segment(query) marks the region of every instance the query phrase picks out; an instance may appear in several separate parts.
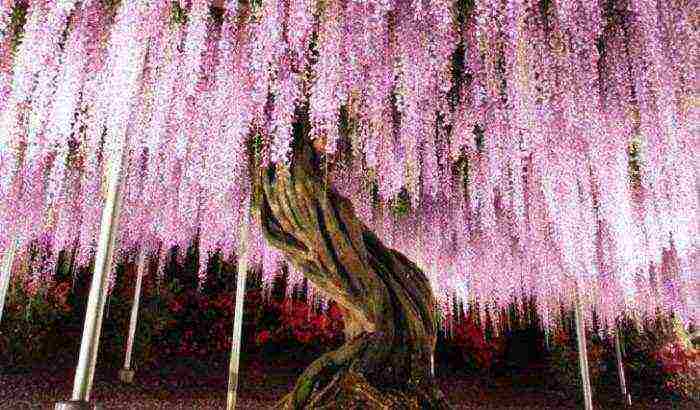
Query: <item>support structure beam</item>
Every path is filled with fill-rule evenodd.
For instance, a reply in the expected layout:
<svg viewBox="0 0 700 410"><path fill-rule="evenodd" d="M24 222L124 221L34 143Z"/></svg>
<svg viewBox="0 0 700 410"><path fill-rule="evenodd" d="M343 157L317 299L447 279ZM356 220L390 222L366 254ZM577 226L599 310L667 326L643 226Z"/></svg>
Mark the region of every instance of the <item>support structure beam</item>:
<svg viewBox="0 0 700 410"><path fill-rule="evenodd" d="M14 258L18 245L19 240L15 239L10 242L10 243L3 256L2 263L0 267L0 323L2 323L2 319L6 297L10 282Z"/></svg>
<svg viewBox="0 0 700 410"><path fill-rule="evenodd" d="M133 383L135 373L131 368L132 353L137 323L142 285L142 281L146 265L146 251L144 246L139 251L137 265L137 276L131 313L128 334L125 357L124 365L123 369L119 372L119 378L124 383Z"/></svg>
<svg viewBox="0 0 700 410"><path fill-rule="evenodd" d="M235 409L237 398L241 344L244 302L248 261L248 244L249 212L247 208L240 229L240 242L237 269L237 278L236 293L231 355L229 367L227 399L227 410L231 410Z"/></svg>
<svg viewBox="0 0 700 410"><path fill-rule="evenodd" d="M118 222L122 184L121 172L124 159L121 151L115 157L109 175L109 183L101 220L100 232L95 259L93 275L89 294L78 362L75 375L72 396L70 401L56 403L56 410L83 409L89 408L89 399L94 376L103 314L106 300L108 284L108 275L111 268L118 226Z"/></svg>
<svg viewBox="0 0 700 410"><path fill-rule="evenodd" d="M627 392L626 381L624 370L624 366L622 361L621 346L619 332L619 325L616 330L615 338L616 356L617 360L619 381L623 400L627 406L631 406L631 395Z"/></svg>
<svg viewBox="0 0 700 410"><path fill-rule="evenodd" d="M121 182L115 204L115 209L111 226L112 232L107 254L107 273L105 276L105 286L100 308L97 310L97 323L93 343L95 347L90 358L87 387L87 400L89 400L89 396L92 389L96 367L99 344L106 301L107 303L107 294L109 278L109 273L117 267L113 264L116 245L116 239L119 223L119 217L121 206L121 192L123 192L123 185L124 181Z"/></svg>
<svg viewBox="0 0 700 410"><path fill-rule="evenodd" d="M578 343L579 362L584 396L584 404L586 410L592 410L592 396L589 373L589 366L587 358L586 335L585 328L582 317L582 311L580 297L577 289L576 293L575 310L575 321Z"/></svg>
<svg viewBox="0 0 700 410"><path fill-rule="evenodd" d="M435 378L435 346L433 346L433 351L431 352L430 361L430 367L431 377ZM437 262L435 261L432 265L432 278L435 278L435 283L437 282L438 270L437 266ZM436 318L439 314L438 307L436 303L435 308L435 316ZM436 292L436 289L432 290Z"/></svg>
<svg viewBox="0 0 700 410"><path fill-rule="evenodd" d="M448 320L448 340L453 340L454 336L454 324L455 318L451 316L450 316Z"/></svg>

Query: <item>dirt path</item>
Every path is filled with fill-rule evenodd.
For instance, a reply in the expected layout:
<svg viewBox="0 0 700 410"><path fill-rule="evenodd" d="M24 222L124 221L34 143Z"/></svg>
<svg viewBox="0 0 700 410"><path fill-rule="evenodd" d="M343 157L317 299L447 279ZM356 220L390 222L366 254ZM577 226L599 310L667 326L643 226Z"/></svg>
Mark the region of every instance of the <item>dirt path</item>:
<svg viewBox="0 0 700 410"><path fill-rule="evenodd" d="M224 407L226 386L225 369L213 371L214 375L208 376L195 375L185 367L174 368L137 375L139 383L133 387L118 384L115 371L103 371L97 375L93 393L93 400L102 404L105 409L220 409ZM581 409L582 405L558 391L549 391L542 388L542 374L536 372L529 374L513 374L492 378L443 375L439 377L441 388L456 409ZM52 409L55 401L69 398L72 384L72 370L59 371L37 371L30 374L12 375L0 375L0 410L42 409ZM238 409L267 409L289 390L304 366L293 362L264 364L254 361L243 364ZM649 398L644 401L635 400L633 409L692 409L691 405ZM608 391L596 392L595 409L609 409L622 408L618 402L616 385Z"/></svg>

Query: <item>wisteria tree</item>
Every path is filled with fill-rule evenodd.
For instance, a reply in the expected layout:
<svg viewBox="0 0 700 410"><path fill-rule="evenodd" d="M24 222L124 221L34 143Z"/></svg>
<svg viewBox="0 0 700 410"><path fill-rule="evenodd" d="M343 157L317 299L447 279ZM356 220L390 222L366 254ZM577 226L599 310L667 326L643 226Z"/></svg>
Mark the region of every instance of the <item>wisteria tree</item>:
<svg viewBox="0 0 700 410"><path fill-rule="evenodd" d="M56 250L77 242L83 264L87 263L98 232L103 176L117 160L125 165L119 246L167 250L197 237L203 261L215 250L231 252L238 246L237 229L252 208L253 255L263 262L283 256L321 292L338 302L346 314L346 344L312 363L280 404L284 408L449 408L435 384L429 359L435 347L438 315L450 296L477 296L484 306L503 306L521 294L535 296L545 323L560 304L580 295L610 324L624 310L666 308L697 324L700 261L698 189L697 24L692 1L682 0L230 0L130 1L0 0L0 250L20 236L24 242L48 232Z"/></svg>

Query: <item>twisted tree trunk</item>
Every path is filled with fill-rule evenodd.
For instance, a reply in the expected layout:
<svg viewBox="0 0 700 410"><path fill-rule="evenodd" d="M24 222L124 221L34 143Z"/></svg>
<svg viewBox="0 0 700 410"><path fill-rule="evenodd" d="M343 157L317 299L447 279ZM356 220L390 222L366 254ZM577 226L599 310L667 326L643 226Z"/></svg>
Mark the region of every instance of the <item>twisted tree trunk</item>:
<svg viewBox="0 0 700 410"><path fill-rule="evenodd" d="M277 406L282 409L448 409L449 405L431 377L430 358L436 343L436 305L428 280L418 267L399 252L387 248L357 217L349 201L326 185L316 152L309 142L296 142L290 166L273 165L259 172L254 181L254 205L267 240L277 248L323 292L345 310L346 342L342 347L319 358L299 378L294 389Z"/></svg>

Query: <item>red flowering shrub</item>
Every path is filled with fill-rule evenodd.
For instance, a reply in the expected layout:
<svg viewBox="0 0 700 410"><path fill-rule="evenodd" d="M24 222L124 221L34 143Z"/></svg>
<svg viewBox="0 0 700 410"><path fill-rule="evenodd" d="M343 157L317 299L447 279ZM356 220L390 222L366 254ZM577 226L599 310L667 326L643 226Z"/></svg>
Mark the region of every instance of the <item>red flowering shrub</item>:
<svg viewBox="0 0 700 410"><path fill-rule="evenodd" d="M327 312L323 313L316 313L306 302L286 298L282 303L272 301L270 307L279 320L270 324L271 326L259 331L256 337L257 344L263 346L271 344L280 345L290 345L314 347L333 345L342 340L343 334L342 314L335 305L331 304Z"/></svg>
<svg viewBox="0 0 700 410"><path fill-rule="evenodd" d="M436 348L436 361L444 362L447 366L449 372L479 372L490 371L500 358L504 349L503 340L499 338L491 338L487 340L484 330L477 324L471 314L466 317L462 317L453 324L450 332L445 339L441 339Z"/></svg>
<svg viewBox="0 0 700 410"><path fill-rule="evenodd" d="M495 353L494 349L495 341L491 343L486 341L483 331L478 327L470 317L455 326L452 341L460 353L464 362L473 369L489 369L492 365Z"/></svg>
<svg viewBox="0 0 700 410"><path fill-rule="evenodd" d="M657 395L668 394L676 398L699 401L698 396L700 389L700 359L698 349L693 346L686 331L680 323L671 316L659 315L653 320L649 320L638 323L628 321L624 323L622 334L626 352L625 359L625 366L629 370L630 386L641 385L640 393Z"/></svg>
<svg viewBox="0 0 700 410"><path fill-rule="evenodd" d="M700 401L700 350L686 344L677 340L668 343L655 353L655 357L660 363L665 375L664 387L672 394L676 395L685 400L689 400Z"/></svg>
<svg viewBox="0 0 700 410"><path fill-rule="evenodd" d="M264 331L259 332L256 337L256 343L259 345L263 345L269 341L271 337L270 331L266 330L262 330Z"/></svg>
<svg viewBox="0 0 700 410"><path fill-rule="evenodd" d="M72 306L68 302L69 295L71 291L71 282L61 282L59 283L55 283L49 292L49 296L50 300L58 310L64 314L69 314L72 310Z"/></svg>
<svg viewBox="0 0 700 410"><path fill-rule="evenodd" d="M235 267L225 274L219 273L218 281L204 289L197 288L196 269L195 264L189 270L169 268L159 281L153 268L144 278L132 364L137 367L162 367L170 363L186 361L187 366L205 368L214 363L226 363L231 347L235 300ZM0 328L0 372L44 364L73 366L80 339L91 276L89 271L76 272L59 269L54 281L29 290L18 275L13 281ZM334 302L323 308L308 300L308 289L297 285L290 298L284 286L264 291L259 278L250 282L245 296L242 350L259 350L297 357L307 355L311 358L340 345L344 338L343 312ZM666 330L655 328L637 334L628 329L623 332L626 346L625 365L629 372L629 386L639 386L642 378L657 387L662 379L665 390L685 399L698 399L699 354L687 341L671 338ZM493 328L487 319L482 328L471 314L465 314L460 306L460 314L448 337L442 333L435 362L451 365L453 370L496 371L502 368L507 346L514 338L511 330L492 338ZM136 276L134 267L119 265L115 285L108 299L104 315L99 363L115 368L122 364ZM580 390L572 381L580 379L575 337L564 331L553 332L550 366L553 375L548 379L579 394ZM592 383L600 379L604 348L601 342L594 340L587 345Z"/></svg>
<svg viewBox="0 0 700 410"><path fill-rule="evenodd" d="M50 362L60 362L68 357L57 358L57 353L75 345L71 339L65 336L74 333L71 328L71 319L74 315L74 310L69 300L69 295L71 288L71 282L56 282L34 288L31 292L21 286L21 278L17 278L8 294L0 328L0 372L17 370L34 365L40 365Z"/></svg>
<svg viewBox="0 0 700 410"><path fill-rule="evenodd" d="M161 365L174 357L192 364L223 363L230 353L235 302L235 265L225 264L217 271L215 280L203 289L198 289L196 278L197 266L187 259L166 263L161 276L156 274L156 265L151 266L144 276L133 354L133 365L138 368ZM49 363L72 363L79 345L91 276L88 268L77 271L65 264L59 269L53 282L39 282L40 288L22 280L27 274L15 275L7 298L0 334L0 365L4 371ZM299 287L292 298L283 296L288 293L282 288L266 297L259 279L251 271L245 299L242 349L246 351L262 348L296 353L305 349L315 355L341 342L343 338L342 314L335 304L321 311L307 303L307 291ZM122 364L137 272L133 263L117 266L116 280L106 303L98 362L116 367Z"/></svg>

